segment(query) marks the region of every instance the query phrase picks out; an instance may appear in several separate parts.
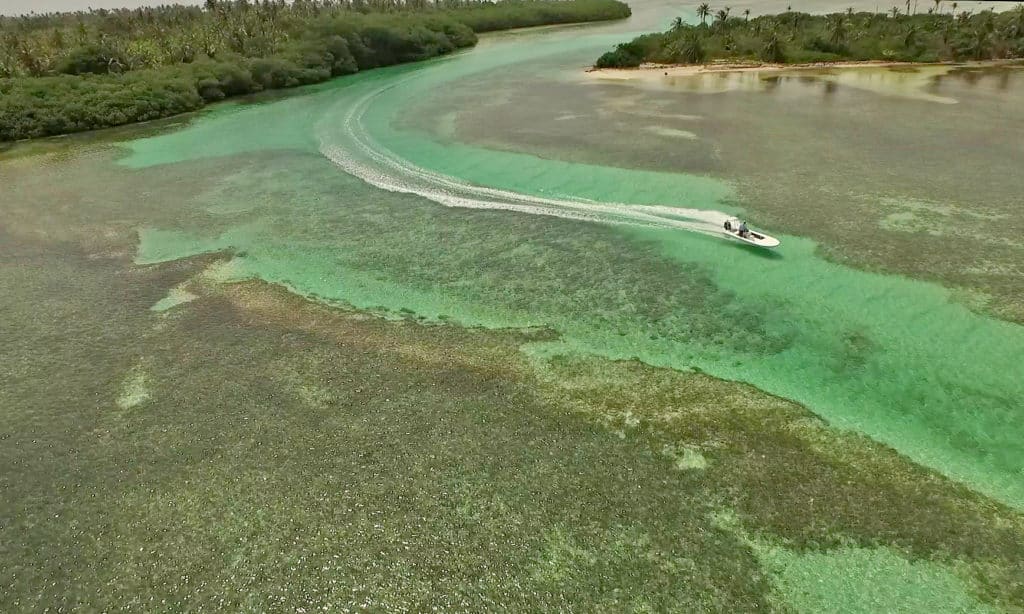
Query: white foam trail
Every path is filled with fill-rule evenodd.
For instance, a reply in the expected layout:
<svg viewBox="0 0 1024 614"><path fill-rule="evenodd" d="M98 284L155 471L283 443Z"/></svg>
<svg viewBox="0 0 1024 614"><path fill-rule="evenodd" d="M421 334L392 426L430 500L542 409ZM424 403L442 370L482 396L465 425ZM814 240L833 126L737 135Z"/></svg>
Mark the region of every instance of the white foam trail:
<svg viewBox="0 0 1024 614"><path fill-rule="evenodd" d="M321 136L320 152L345 171L378 188L394 192L413 194L427 198L444 206L477 209L493 209L595 222L681 229L720 236L722 224L729 216L719 211L666 206L632 205L621 203L604 203L583 199L558 199L541 197L474 185L422 168L387 151L372 139L360 121L373 99L397 83L369 93L349 108L340 127L342 137L351 143L349 147L328 143L326 135Z"/></svg>

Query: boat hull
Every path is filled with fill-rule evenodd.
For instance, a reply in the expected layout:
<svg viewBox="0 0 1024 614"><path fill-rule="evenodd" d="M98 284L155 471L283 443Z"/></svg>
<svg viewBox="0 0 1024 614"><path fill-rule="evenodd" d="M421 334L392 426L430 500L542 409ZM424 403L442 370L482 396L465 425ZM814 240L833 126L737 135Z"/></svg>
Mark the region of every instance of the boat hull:
<svg viewBox="0 0 1024 614"><path fill-rule="evenodd" d="M748 233L747 237L740 236L738 232L726 231L724 233L726 236L746 244L768 249L774 248L780 245L780 241L773 237L752 231Z"/></svg>

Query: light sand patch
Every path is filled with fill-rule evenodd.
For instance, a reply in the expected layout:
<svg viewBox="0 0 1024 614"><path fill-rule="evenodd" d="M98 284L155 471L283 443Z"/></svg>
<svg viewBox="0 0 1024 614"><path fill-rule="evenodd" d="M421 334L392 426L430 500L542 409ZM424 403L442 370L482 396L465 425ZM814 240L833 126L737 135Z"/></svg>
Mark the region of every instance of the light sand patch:
<svg viewBox="0 0 1024 614"><path fill-rule="evenodd" d="M116 400L117 406L122 409L130 409L138 406L145 402L151 398L151 393L148 387L147 376L145 372L140 368L135 368L128 375L122 384L120 393Z"/></svg>
<svg viewBox="0 0 1024 614"><path fill-rule="evenodd" d="M913 211L901 211L892 213L879 220L878 225L884 230L905 233L924 233L931 236L998 245L1010 248L1015 248L1019 246L1019 242L1013 237L1001 236L983 230L979 231L961 221L937 219L936 215L928 215ZM962 272L979 272L972 268L965 268ZM1005 269L1004 274L1017 274Z"/></svg>
<svg viewBox="0 0 1024 614"><path fill-rule="evenodd" d="M457 112L453 111L444 114L439 117L435 129L437 135L443 138L450 139L455 137L457 130L457 120L458 116Z"/></svg>
<svg viewBox="0 0 1024 614"><path fill-rule="evenodd" d="M624 114L661 120L696 121L700 121L705 118L700 115L662 111L657 104L651 102L650 98L641 93L636 95L610 97L598 110L600 115L615 114Z"/></svg>
<svg viewBox="0 0 1024 614"><path fill-rule="evenodd" d="M712 523L746 541L771 577L776 599L796 612L846 612L867 614L877 612L995 612L992 608L976 599L973 587L950 566L927 560L911 560L895 549L888 547L867 548L849 545L826 551L792 550L748 533L732 511L723 511L712 515Z"/></svg>
<svg viewBox="0 0 1024 614"><path fill-rule="evenodd" d="M993 276L1011 276L1018 277L1024 275L1024 267L1003 262L994 262L985 260L965 268L962 271L967 274Z"/></svg>
<svg viewBox="0 0 1024 614"><path fill-rule="evenodd" d="M334 397L330 390L309 384L299 385L297 389L298 395L303 402L311 407L320 408L328 407L333 401Z"/></svg>
<svg viewBox="0 0 1024 614"><path fill-rule="evenodd" d="M1008 235L1000 224L1008 215L971 207L920 199L880 198L877 202L885 208L895 210L880 219L878 224L882 229L895 232L916 233L922 232L933 236L954 237L966 240L1003 245L1007 247L1016 247L1019 243L1015 236ZM993 223L981 227L977 221Z"/></svg>
<svg viewBox="0 0 1024 614"><path fill-rule="evenodd" d="M679 445L665 444L662 449L662 455L670 459L674 462L676 469L681 471L692 470L702 470L708 468L708 462L705 456L697 449L689 446Z"/></svg>
<svg viewBox="0 0 1024 614"><path fill-rule="evenodd" d="M704 94L714 94L735 91L762 91L766 90L766 78L779 73L782 69L762 68L745 68L723 69L698 66L677 66L671 67L628 69L605 69L595 70L587 73L588 77L596 83L600 82L624 84L644 89L666 91L680 91Z"/></svg>
<svg viewBox="0 0 1024 614"><path fill-rule="evenodd" d="M175 307L195 300L198 296L180 287L175 287L170 290L166 296L149 308L151 311L162 312L169 310Z"/></svg>
<svg viewBox="0 0 1024 614"><path fill-rule="evenodd" d="M941 564L928 561L910 561L890 548L869 548L845 547L833 551L797 553L781 548L771 548L758 555L774 572L774 585L797 612L843 611L848 612L992 612L996 611L975 599L970 586L950 569Z"/></svg>
<svg viewBox="0 0 1024 614"><path fill-rule="evenodd" d="M691 140L699 140L700 137L696 134L692 132L684 130L660 126L647 126L642 129L647 132L661 136Z"/></svg>
<svg viewBox="0 0 1024 614"><path fill-rule="evenodd" d="M240 272L243 267L239 258L236 257L229 260L217 262L204 269L201 275L202 279L216 283L222 283L236 281L240 281L243 276Z"/></svg>
<svg viewBox="0 0 1024 614"><path fill-rule="evenodd" d="M681 77L720 73L753 73L843 69L886 68L918 69L927 68L943 68L947 72L955 68L966 66L977 66L998 65L1000 62L978 62L961 64L945 63L917 63L882 61L868 61L852 62L825 62L794 64L718 62L700 65L689 64L679 65L669 65L646 63L637 68L596 68L587 70L586 75L592 79L611 80L659 79L659 77Z"/></svg>
<svg viewBox="0 0 1024 614"><path fill-rule="evenodd" d="M922 227L922 222L913 211L902 211L890 214L880 220L879 225L882 229L900 232L914 232L918 230Z"/></svg>
<svg viewBox="0 0 1024 614"><path fill-rule="evenodd" d="M976 207L965 207L952 204L922 199L908 198L897 198L885 197L878 200L878 203L888 208L907 210L918 213L939 215L949 217L962 216L987 221L995 221L1009 217L1007 214L987 212Z"/></svg>

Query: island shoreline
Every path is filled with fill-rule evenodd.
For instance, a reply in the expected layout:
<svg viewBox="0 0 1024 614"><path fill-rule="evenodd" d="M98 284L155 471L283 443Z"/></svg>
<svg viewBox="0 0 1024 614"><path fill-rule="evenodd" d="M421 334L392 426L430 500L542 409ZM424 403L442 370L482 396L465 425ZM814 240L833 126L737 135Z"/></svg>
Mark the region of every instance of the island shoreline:
<svg viewBox="0 0 1024 614"><path fill-rule="evenodd" d="M979 68L1010 66L1024 66L1024 60L1018 59L1001 60L920 62L912 62L881 60L793 63L743 62L714 62L699 64L670 64L644 63L634 68L600 68L592 66L584 71L590 78L616 80L656 76L665 77L690 77L713 74L760 72L775 72L840 69L875 68L899 68L916 69L925 67Z"/></svg>

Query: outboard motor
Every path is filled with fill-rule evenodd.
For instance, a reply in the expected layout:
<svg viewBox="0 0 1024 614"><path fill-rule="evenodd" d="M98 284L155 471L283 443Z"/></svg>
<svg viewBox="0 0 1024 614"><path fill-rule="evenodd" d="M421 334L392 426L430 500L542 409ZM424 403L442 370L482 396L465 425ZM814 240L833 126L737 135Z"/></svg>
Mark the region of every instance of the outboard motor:
<svg viewBox="0 0 1024 614"><path fill-rule="evenodd" d="M730 220L726 220L724 223L724 228L728 231L732 231L732 227L731 222Z"/></svg>

